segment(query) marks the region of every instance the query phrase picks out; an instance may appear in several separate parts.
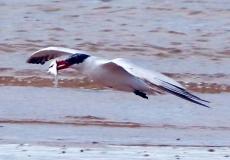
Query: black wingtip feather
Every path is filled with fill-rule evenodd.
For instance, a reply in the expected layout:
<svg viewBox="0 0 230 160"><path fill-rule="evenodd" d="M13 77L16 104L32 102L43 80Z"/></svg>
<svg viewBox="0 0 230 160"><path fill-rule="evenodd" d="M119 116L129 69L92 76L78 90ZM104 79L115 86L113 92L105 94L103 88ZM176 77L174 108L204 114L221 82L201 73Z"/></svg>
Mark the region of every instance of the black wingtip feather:
<svg viewBox="0 0 230 160"><path fill-rule="evenodd" d="M189 101L200 105L205 107L209 108L211 107L203 103L199 102L200 101L207 102L205 103L209 103L211 102L202 99L190 93L184 89L169 83L164 81L160 80L162 82L162 86L157 86L164 90L179 97Z"/></svg>
<svg viewBox="0 0 230 160"><path fill-rule="evenodd" d="M197 101L186 96L178 93L174 91L170 90L166 88L163 89L167 91L168 91L168 92L173 94L179 97L189 101L200 105L208 108L212 108L211 107L207 105Z"/></svg>
<svg viewBox="0 0 230 160"><path fill-rule="evenodd" d="M184 89L182 88L167 82L163 81L163 82L168 84L169 85L170 85L180 90L186 94L194 98L195 99L208 103L209 103L211 102L203 99L201 99L201 98L190 93Z"/></svg>
<svg viewBox="0 0 230 160"><path fill-rule="evenodd" d="M28 58L26 62L32 64L42 64L40 65L46 64L44 63L48 60L47 59L46 57L30 57L29 60Z"/></svg>

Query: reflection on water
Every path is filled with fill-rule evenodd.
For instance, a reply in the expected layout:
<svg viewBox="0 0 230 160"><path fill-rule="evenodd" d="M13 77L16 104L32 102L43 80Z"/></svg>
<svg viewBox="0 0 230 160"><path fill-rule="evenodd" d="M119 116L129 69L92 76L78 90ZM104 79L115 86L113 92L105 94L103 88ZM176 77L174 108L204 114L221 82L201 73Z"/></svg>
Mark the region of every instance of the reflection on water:
<svg viewBox="0 0 230 160"><path fill-rule="evenodd" d="M46 87L55 87L55 86L63 88L75 88L96 89L100 90L104 89L108 89L105 87L100 85L93 82L71 70L72 71L68 71L62 72L58 80L58 84L54 77L40 70L27 69L23 70L19 70L15 71L14 69L10 68L0 68L1 73L0 74L0 86L23 86ZM230 92L229 78L230 79L229 75L221 74L192 74L164 73L167 75L175 79L183 85L189 90L202 93L215 93Z"/></svg>
<svg viewBox="0 0 230 160"><path fill-rule="evenodd" d="M211 60L214 57L220 59L229 57L229 44L230 40L228 35L230 22L229 17L229 1L224 0L220 3L215 0L210 1L206 0L202 1L188 1L180 0L176 2L170 1L155 1L151 0L145 1L128 1L124 3L123 1L77 1L69 0L68 2L54 1L46 1L34 2L27 0L23 0L23 2L8 1L0 6L1 12L9 14L1 14L1 22L0 26L2 29L1 34L0 53L28 53L46 46L54 45L80 49L89 51L98 52L102 54L136 55L153 56L157 57L163 55L167 57L203 56Z"/></svg>

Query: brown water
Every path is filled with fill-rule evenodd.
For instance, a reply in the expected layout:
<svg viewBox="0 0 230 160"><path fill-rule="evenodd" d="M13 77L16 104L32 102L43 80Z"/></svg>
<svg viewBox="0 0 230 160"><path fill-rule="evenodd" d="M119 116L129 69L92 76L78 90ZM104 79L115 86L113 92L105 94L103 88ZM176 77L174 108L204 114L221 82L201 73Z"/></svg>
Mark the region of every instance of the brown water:
<svg viewBox="0 0 230 160"><path fill-rule="evenodd" d="M117 0L93 0L79 1L69 0L63 1L55 0L51 1L7 0L0 2L0 122L0 136L1 150L9 150L3 144L14 143L18 144L23 143L58 146L63 145L79 147L86 145L92 146L97 145L99 155L106 148L114 152L113 145L118 148L121 154L127 153L126 149L130 149L130 153L141 151L148 147L168 146L173 148L159 148L160 151L170 150L176 147L186 150L186 154L199 151L199 146L207 150L206 155L212 154L206 147L224 147L216 153L215 159L228 158L230 143L230 99L230 2L226 0L201 0L197 1L181 0L176 1L148 0L144 1L130 0L125 1ZM42 66L27 64L25 62L32 52L47 46L59 46L73 48L87 51L94 55L111 59L119 57L124 57L143 67L162 72L175 79L184 85L191 91L203 98L211 101L211 109L204 108L169 95L152 95L148 101L142 99L132 94L113 91L93 83L71 70L61 72L59 87L55 88L53 82L53 77L47 74L47 65ZM182 151L174 150L178 154L183 155ZM0 157L7 156L0 151ZM133 146L140 147L134 150ZM16 152L14 146L10 146ZM191 159L192 155L186 158ZM162 156L166 159L171 158Z"/></svg>

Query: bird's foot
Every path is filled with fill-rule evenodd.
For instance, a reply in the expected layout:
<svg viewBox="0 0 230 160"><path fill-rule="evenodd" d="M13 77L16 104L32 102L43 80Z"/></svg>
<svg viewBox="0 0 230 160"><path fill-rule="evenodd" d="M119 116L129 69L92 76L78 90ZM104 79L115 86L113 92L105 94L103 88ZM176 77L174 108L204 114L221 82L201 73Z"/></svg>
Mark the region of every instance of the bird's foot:
<svg viewBox="0 0 230 160"><path fill-rule="evenodd" d="M148 99L147 95L144 93L138 90L135 90L134 93L135 94L143 98Z"/></svg>

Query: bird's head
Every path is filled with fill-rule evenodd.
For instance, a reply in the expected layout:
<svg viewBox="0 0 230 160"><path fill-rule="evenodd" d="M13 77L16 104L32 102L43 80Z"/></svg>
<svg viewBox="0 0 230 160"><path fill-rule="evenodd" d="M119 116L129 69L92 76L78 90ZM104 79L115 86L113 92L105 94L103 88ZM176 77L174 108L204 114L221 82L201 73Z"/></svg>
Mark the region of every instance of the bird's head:
<svg viewBox="0 0 230 160"><path fill-rule="evenodd" d="M57 75L58 71L64 69L65 69L71 66L76 64L77 65L83 63L85 59L89 57L89 55L83 54L73 54L73 55L67 58L68 59L60 60L53 60L49 66L48 73L50 73L56 75Z"/></svg>

